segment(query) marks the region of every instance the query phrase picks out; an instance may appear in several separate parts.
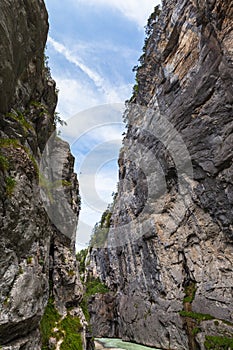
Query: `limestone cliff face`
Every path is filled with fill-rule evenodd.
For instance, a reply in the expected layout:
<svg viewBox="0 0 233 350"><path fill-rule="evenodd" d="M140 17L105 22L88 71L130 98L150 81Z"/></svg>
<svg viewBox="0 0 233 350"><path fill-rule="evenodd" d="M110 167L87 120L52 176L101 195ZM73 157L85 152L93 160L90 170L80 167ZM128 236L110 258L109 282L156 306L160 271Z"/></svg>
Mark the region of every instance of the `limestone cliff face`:
<svg viewBox="0 0 233 350"><path fill-rule="evenodd" d="M61 315L66 315L68 306L84 323L83 315L78 306L82 293L82 289L77 271L74 246L75 232L79 210L78 183L73 170L74 161L67 144L53 135L52 139L56 157L45 158L44 162L56 160L49 166L50 177L40 165L44 148L48 149L47 141L55 131L55 123L54 112L57 101L55 85L44 62L44 50L48 28L48 17L43 0L2 0L0 4L0 158L0 275L0 349L35 349L41 349L41 339L39 325L50 295L54 300L56 306ZM72 225L68 225L65 233L50 214L59 193L51 192L55 187L63 194L63 202L72 213ZM58 214L65 227L66 222L65 211L58 207ZM56 174L57 164L60 164L61 174L59 182Z"/></svg>
<svg viewBox="0 0 233 350"><path fill-rule="evenodd" d="M128 130L119 159L120 182L119 189L112 216L110 229L105 248L92 248L90 264L94 274L99 276L116 294L115 299L118 327L114 326L122 338L164 349L211 349L215 349L213 336L233 338L233 297L232 293L233 261L233 164L232 160L233 138L233 30L232 25L233 9L231 0L192 0L163 1L162 12L147 43L142 65L137 72L137 85L126 115ZM106 307L101 309L103 317L107 314ZM92 325L95 329L95 317Z"/></svg>

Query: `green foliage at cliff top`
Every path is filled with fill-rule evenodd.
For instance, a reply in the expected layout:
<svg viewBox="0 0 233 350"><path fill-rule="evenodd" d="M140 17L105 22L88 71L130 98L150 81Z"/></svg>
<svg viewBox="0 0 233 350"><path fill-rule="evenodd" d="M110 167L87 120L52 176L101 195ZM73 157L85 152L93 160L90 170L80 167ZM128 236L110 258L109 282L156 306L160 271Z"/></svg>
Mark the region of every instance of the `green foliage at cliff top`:
<svg viewBox="0 0 233 350"><path fill-rule="evenodd" d="M93 234L92 234L90 242L90 246L95 247L102 247L104 246L107 239L110 226L111 222L112 213L114 205L114 201L113 204L109 205L102 215L100 222L96 224L93 230Z"/></svg>

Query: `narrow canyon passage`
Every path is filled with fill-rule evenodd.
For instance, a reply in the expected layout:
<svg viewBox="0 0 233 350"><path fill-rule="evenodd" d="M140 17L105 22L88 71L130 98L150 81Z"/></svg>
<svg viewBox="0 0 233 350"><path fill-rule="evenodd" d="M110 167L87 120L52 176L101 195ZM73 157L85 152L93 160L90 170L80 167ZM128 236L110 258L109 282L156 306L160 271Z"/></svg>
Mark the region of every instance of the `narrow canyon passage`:
<svg viewBox="0 0 233 350"><path fill-rule="evenodd" d="M74 51L67 48L71 41L59 42L48 36L48 14L44 0L0 0L0 272L0 350L99 350L104 349L145 350L233 350L233 71L233 0L163 0L161 7L155 0L154 9L148 20L144 45L138 65L134 67L135 85L120 117L124 122L123 141L114 135L117 130L108 125L118 122L114 110L105 115L101 128L96 128L88 142L76 142L76 130L85 134L103 113L103 107L85 111L83 119L79 118L75 127L67 125L57 112L58 92L45 52L46 42L51 46L63 69L55 70L70 107L70 99L95 103L97 97L103 94L102 104L107 104L131 87L130 82L120 77L123 64L131 65L135 47L130 46L144 25L141 12L148 2L88 1L88 16L83 15L87 2L79 0L65 3L49 0L60 12L56 24L60 29L61 37L74 27L72 20L79 12L82 25L86 16L85 30L92 39L94 21L98 19L96 35L103 24L116 22L119 32L124 24L128 31L123 31L123 45L117 45L117 33L104 32L113 36L113 43L106 40L75 42ZM87 160L89 146L94 149L99 138L107 143L111 160L113 147L117 151L119 179L112 201L106 208L96 204L102 215L88 238L89 246L77 252L75 247L80 210L86 210L80 191L80 181L84 182L91 195L96 192L94 179L98 174L100 156L89 158L88 165L95 165L97 170L87 167L77 175L75 156L78 162ZM112 85L100 75L100 67L114 79L123 84ZM97 51L102 53L105 46L112 53L101 58L101 66L94 66L98 62ZM84 51L94 65L91 69L79 55ZM99 177L103 190L110 187L106 176ZM63 141L60 123L68 132L68 139ZM73 71L66 76L67 70L63 66L68 60ZM118 61L120 48L125 60ZM111 66L121 68L114 75ZM109 145L110 135L115 141ZM64 16L69 17L65 27ZM108 17L101 14L107 9Z"/></svg>

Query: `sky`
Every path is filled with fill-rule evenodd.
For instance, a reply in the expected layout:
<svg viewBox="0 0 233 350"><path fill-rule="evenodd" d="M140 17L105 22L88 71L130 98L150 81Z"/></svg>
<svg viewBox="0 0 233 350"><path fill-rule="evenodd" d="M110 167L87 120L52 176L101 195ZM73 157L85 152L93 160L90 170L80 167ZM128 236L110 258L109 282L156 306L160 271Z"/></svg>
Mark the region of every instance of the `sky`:
<svg viewBox="0 0 233 350"><path fill-rule="evenodd" d="M57 84L59 91L59 99L57 110L61 118L67 121L67 125L61 128L62 137L70 143L72 152L76 158L75 167L79 179L82 205L76 243L77 250L87 247L95 223L99 221L103 212L112 200L112 193L115 192L118 179L118 170L117 161L125 127L122 121L122 115L124 111L124 102L131 97L133 86L135 82L135 74L131 69L136 65L141 54L145 36L144 29L147 19L160 0L67 0L63 1L51 0L45 0L49 15L50 27L46 53L49 58L48 62L51 69L51 73Z"/></svg>

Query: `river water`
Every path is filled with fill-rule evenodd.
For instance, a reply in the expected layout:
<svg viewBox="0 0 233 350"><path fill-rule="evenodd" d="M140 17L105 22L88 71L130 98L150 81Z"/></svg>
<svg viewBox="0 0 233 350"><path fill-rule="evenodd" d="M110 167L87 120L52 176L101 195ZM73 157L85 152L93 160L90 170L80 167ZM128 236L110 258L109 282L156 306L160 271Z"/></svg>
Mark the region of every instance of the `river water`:
<svg viewBox="0 0 233 350"><path fill-rule="evenodd" d="M111 350L158 350L160 349L148 347L136 344L135 343L125 342L119 339L111 338L96 338L95 341L96 350L102 350L106 349Z"/></svg>

